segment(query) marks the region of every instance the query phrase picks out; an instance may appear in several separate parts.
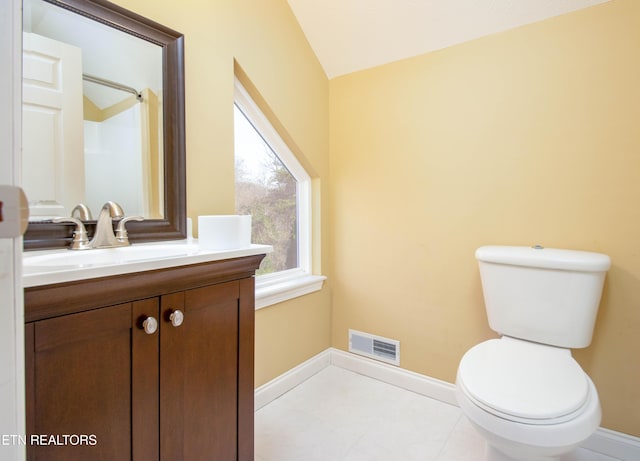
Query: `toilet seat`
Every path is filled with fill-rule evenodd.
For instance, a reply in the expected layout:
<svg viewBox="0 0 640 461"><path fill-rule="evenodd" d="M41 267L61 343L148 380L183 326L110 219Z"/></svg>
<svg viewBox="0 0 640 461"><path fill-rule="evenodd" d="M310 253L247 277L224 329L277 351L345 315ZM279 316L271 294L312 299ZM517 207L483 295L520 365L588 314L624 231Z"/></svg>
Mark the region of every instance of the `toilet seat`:
<svg viewBox="0 0 640 461"><path fill-rule="evenodd" d="M573 419L590 400L590 389L588 377L571 355L569 350L506 337L483 342L475 346L466 353L460 362L457 380L460 388L469 399L482 409L504 419L526 424L543 425L558 424Z"/></svg>

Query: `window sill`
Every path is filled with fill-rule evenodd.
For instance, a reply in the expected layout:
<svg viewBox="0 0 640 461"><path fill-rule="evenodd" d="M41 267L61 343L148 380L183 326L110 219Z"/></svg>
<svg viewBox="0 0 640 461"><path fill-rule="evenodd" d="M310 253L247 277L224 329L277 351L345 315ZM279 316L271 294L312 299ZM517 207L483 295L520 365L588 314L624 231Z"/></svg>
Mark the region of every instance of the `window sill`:
<svg viewBox="0 0 640 461"><path fill-rule="evenodd" d="M255 309L258 310L288 300L318 291L322 288L326 276L316 275L311 275L304 273L299 273L286 277L270 278L269 276L259 277L256 278L255 300Z"/></svg>

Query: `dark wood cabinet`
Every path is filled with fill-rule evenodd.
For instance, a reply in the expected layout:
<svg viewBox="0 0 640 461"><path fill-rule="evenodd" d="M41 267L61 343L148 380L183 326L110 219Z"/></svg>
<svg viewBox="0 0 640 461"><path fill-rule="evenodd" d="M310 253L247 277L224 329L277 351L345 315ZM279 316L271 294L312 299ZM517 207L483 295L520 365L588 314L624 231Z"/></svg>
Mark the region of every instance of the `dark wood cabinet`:
<svg viewBox="0 0 640 461"><path fill-rule="evenodd" d="M208 263L80 282L25 289L26 323L27 430L30 443L27 451L29 460L129 460L138 461L253 460L253 410L254 286L253 274L263 255L222 262ZM171 276L183 274L182 284ZM104 305L104 299L118 303ZM157 320L157 329L148 323Z"/></svg>
<svg viewBox="0 0 640 461"><path fill-rule="evenodd" d="M134 356L131 341L132 304L131 303L27 324L27 383L36 399L27 399L29 436L40 435L38 445L29 446L29 459L46 460L99 459L93 455L98 451L108 453L109 459L129 459L131 450L133 400L131 385L137 374L133 368Z"/></svg>

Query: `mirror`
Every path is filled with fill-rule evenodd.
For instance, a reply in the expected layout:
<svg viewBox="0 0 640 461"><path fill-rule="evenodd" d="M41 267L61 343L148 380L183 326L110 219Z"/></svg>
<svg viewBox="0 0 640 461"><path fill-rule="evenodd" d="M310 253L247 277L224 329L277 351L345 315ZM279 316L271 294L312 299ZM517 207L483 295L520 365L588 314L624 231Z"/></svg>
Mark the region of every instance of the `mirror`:
<svg viewBox="0 0 640 461"><path fill-rule="evenodd" d="M129 237L134 242L185 238L186 232L183 35L104 0L23 0L23 184L29 200L32 217L24 239L26 249L55 248L69 245L74 225L51 223L50 218L57 216L70 216L74 207L80 203L87 205L96 218L103 203L111 199L121 204L127 216L142 215L145 221L128 223ZM92 233L95 221L86 222L87 230Z"/></svg>

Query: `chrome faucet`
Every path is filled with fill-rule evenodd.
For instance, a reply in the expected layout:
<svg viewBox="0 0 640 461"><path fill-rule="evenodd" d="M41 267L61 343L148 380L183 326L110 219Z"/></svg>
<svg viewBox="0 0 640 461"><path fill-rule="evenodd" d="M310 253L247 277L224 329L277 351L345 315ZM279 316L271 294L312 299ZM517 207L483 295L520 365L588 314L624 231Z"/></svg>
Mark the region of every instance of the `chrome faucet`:
<svg viewBox="0 0 640 461"><path fill-rule="evenodd" d="M67 218L54 218L52 222L61 223L67 222L75 224L76 228L73 234L73 239L70 249L75 250L122 247L130 245L125 224L130 220L143 221L142 217L138 216L124 217L124 213L121 206L112 201L108 201L103 206L100 212L93 238L89 241L83 221L73 216L76 211L82 216L88 209L84 210L83 206L79 205L75 207L71 217ZM113 228L113 219L120 219L115 234Z"/></svg>
<svg viewBox="0 0 640 461"><path fill-rule="evenodd" d="M71 217L77 218L83 221L88 221L93 219L92 214L89 208L84 203L80 203L74 207L71 213Z"/></svg>
<svg viewBox="0 0 640 461"><path fill-rule="evenodd" d="M108 201L103 205L98 218L94 235L89 244L91 248L109 248L126 246L130 246L125 226L126 222L133 220L141 221L143 218L139 216L125 217L121 206L112 201ZM120 219L117 232L118 233L114 234L113 225L113 218Z"/></svg>

